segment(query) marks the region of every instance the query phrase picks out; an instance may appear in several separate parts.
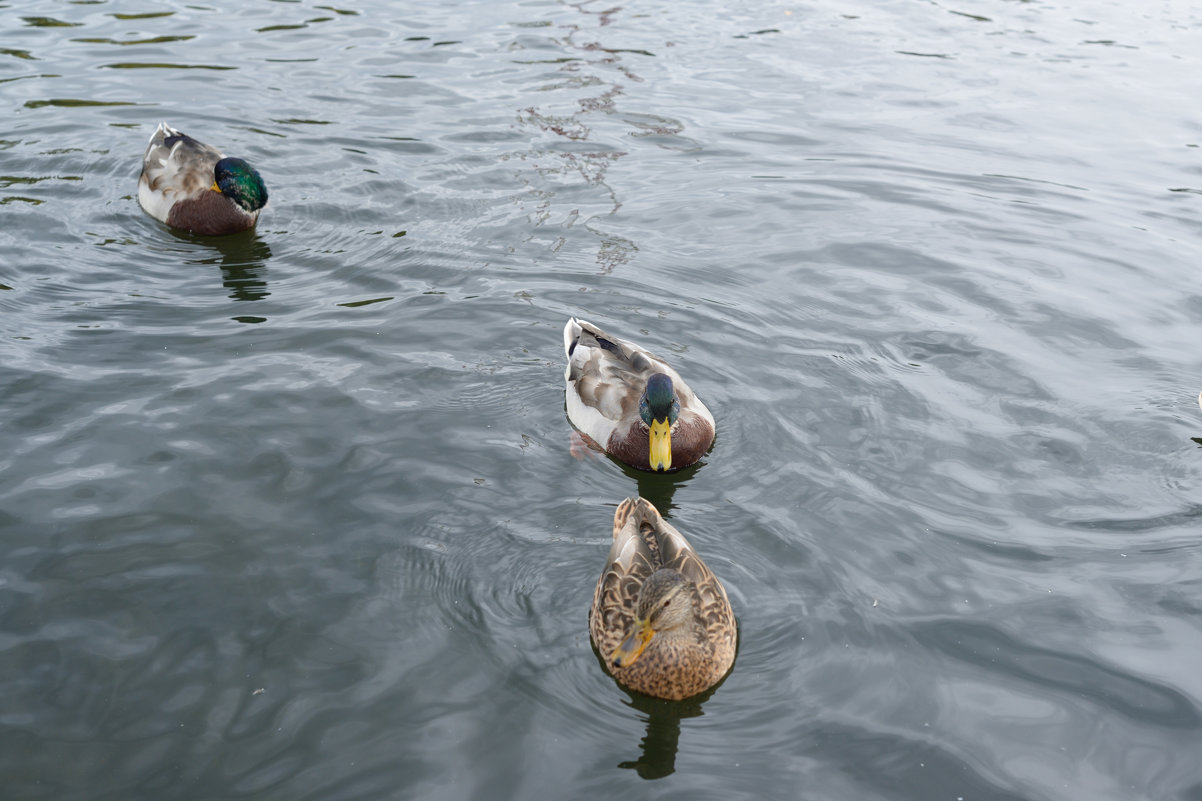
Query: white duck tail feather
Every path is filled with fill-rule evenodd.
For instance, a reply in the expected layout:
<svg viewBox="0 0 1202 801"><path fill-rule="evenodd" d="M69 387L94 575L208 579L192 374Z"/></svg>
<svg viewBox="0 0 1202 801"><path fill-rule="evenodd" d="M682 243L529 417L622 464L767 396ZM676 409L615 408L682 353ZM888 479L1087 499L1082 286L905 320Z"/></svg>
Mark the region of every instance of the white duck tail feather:
<svg viewBox="0 0 1202 801"><path fill-rule="evenodd" d="M583 329L575 317L570 317L563 330L564 347L565 355L569 358L565 370L565 379L570 377L572 360L571 359L571 350L572 346L576 341Z"/></svg>

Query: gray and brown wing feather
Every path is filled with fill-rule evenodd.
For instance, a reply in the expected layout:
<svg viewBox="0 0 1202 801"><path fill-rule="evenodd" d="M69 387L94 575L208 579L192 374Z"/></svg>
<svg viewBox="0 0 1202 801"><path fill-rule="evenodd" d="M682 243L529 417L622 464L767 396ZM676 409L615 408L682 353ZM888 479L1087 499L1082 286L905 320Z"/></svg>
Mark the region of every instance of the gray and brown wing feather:
<svg viewBox="0 0 1202 801"><path fill-rule="evenodd" d="M590 615L590 634L597 649L607 661L634 623L639 588L658 566L658 554L642 536L638 503L641 499L628 498L620 504L615 514L612 545L608 555L606 565L596 587Z"/></svg>
<svg viewBox="0 0 1202 801"><path fill-rule="evenodd" d="M626 368L624 364L605 358L604 352L592 351L587 358L573 363L570 377L581 400L585 405L594 408L608 420L619 421L637 415L642 388L635 373Z"/></svg>
<svg viewBox="0 0 1202 801"><path fill-rule="evenodd" d="M664 566L674 569L693 582L697 590L700 601L699 615L706 631L706 641L714 647L715 681L726 673L733 661L737 643L737 629L733 611L723 585L679 531L661 518L651 506L658 521L657 538L659 542Z"/></svg>
<svg viewBox="0 0 1202 801"><path fill-rule="evenodd" d="M162 195L164 203L169 205L189 197L194 197L209 189L214 180L214 166L224 156L220 151L164 124L159 126L149 143L144 158L143 168L140 180L151 193Z"/></svg>
<svg viewBox="0 0 1202 801"><path fill-rule="evenodd" d="M666 372L677 382L679 377L666 362L634 344L608 334L586 321L576 320L580 330L574 343L569 344L569 365L568 380L574 383L583 402L597 409L608 419L617 420L637 415L639 402L647 377L656 372Z"/></svg>

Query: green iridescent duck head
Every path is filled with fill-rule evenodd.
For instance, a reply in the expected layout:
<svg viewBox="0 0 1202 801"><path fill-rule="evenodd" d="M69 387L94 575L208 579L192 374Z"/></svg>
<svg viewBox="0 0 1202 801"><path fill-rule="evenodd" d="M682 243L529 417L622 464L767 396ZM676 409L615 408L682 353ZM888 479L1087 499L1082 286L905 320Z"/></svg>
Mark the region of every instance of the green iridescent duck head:
<svg viewBox="0 0 1202 801"><path fill-rule="evenodd" d="M259 173L248 162L239 158L227 157L219 160L214 168L215 180L212 189L220 192L248 213L252 213L264 207L268 200L268 191Z"/></svg>
<svg viewBox="0 0 1202 801"><path fill-rule="evenodd" d="M655 471L671 469L671 427L676 421L680 412L680 407L671 378L663 373L655 373L648 378L639 406L640 417L649 429L650 450L649 461L651 469Z"/></svg>

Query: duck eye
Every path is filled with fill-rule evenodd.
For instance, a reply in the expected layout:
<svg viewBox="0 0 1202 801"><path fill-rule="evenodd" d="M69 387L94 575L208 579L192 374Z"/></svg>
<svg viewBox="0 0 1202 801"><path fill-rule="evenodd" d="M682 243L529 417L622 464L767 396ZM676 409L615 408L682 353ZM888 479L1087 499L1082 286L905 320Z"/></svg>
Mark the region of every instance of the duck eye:
<svg viewBox="0 0 1202 801"><path fill-rule="evenodd" d="M663 608L667 608L671 602L669 598L669 600L665 600L665 602L663 604Z"/></svg>

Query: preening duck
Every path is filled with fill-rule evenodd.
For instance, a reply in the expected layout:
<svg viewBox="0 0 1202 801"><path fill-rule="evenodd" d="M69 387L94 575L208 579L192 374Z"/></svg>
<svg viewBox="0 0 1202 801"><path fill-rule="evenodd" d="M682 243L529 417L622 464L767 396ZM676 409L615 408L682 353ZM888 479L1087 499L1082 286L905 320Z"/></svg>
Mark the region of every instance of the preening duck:
<svg viewBox="0 0 1202 801"><path fill-rule="evenodd" d="M243 159L226 157L220 151L160 122L150 139L144 158L138 189L139 203L148 214L172 227L204 235L220 235L238 232L253 227L268 199L267 189L259 173Z"/></svg>

